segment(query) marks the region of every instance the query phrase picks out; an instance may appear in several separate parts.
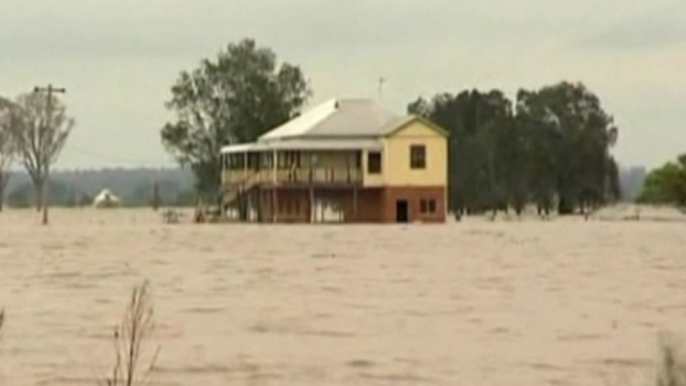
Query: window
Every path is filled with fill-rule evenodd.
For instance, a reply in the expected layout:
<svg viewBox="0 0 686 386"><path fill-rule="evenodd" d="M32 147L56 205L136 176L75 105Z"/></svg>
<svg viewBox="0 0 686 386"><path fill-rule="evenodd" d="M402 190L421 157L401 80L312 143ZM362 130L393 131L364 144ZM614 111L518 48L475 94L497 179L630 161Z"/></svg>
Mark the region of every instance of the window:
<svg viewBox="0 0 686 386"><path fill-rule="evenodd" d="M381 153L379 152L369 152L368 155L368 163L367 167L369 175L370 174L380 174L382 169L382 162Z"/></svg>
<svg viewBox="0 0 686 386"><path fill-rule="evenodd" d="M424 145L411 145L410 150L410 169L426 169L426 149Z"/></svg>
<svg viewBox="0 0 686 386"><path fill-rule="evenodd" d="M420 202L420 213L425 214L431 214L436 213L436 201L433 199L422 199Z"/></svg>

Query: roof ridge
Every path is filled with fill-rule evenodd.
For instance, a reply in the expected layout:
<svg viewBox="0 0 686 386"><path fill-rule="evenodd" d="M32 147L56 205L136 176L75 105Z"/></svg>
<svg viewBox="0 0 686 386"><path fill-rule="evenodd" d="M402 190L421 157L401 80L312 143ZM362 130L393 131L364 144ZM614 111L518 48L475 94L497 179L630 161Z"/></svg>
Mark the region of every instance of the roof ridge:
<svg viewBox="0 0 686 386"><path fill-rule="evenodd" d="M298 116L280 125L265 133L258 138L258 141L269 140L276 140L281 138L301 135L308 131L307 127L314 127L337 111L337 100L334 98L328 100L310 108ZM305 124L309 120L315 121L310 124L305 125L305 129L302 127L298 127L298 124ZM278 135L280 131L285 131L280 135Z"/></svg>
<svg viewBox="0 0 686 386"><path fill-rule="evenodd" d="M389 111L372 98L359 97L351 98L332 98L309 109L299 116L262 135L257 141L269 141L292 138L319 136L323 137L330 136L380 136L384 134L384 130L388 125L402 117Z"/></svg>

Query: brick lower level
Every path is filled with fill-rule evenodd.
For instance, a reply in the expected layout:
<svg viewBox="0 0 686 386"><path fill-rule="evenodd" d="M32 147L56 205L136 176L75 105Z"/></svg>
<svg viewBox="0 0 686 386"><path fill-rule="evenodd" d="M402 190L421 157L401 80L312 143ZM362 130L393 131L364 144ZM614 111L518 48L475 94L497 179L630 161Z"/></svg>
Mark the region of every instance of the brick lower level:
<svg viewBox="0 0 686 386"><path fill-rule="evenodd" d="M443 187L394 187L383 189L383 194L381 214L381 222L398 222L398 217L399 203L407 202L408 222L445 222L446 218L446 205L447 201L446 194L446 189Z"/></svg>
<svg viewBox="0 0 686 386"><path fill-rule="evenodd" d="M420 222L442 223L446 221L446 191L444 187L395 187L355 189L351 188L267 188L255 191L246 201L247 212L249 221L296 223L325 222L369 223Z"/></svg>

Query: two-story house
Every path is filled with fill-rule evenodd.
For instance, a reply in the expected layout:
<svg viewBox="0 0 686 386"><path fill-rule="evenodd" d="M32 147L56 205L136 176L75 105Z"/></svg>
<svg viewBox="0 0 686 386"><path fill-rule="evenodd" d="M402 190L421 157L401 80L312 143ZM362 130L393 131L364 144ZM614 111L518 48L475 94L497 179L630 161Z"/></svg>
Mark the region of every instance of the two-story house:
<svg viewBox="0 0 686 386"><path fill-rule="evenodd" d="M447 154L447 132L419 116L396 116L383 109L372 100L360 99L336 99L324 103L260 137L255 143L233 145L222 148L223 166L222 180L224 209L227 217L246 221L281 222L444 222L446 218Z"/></svg>

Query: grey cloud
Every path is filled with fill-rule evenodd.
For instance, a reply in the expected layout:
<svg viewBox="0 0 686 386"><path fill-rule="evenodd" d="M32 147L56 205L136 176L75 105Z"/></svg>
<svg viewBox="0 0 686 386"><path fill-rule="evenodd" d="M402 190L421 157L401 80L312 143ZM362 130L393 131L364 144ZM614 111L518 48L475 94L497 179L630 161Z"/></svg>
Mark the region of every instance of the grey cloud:
<svg viewBox="0 0 686 386"><path fill-rule="evenodd" d="M624 19L604 29L597 33L580 40L577 46L599 50L646 50L661 49L686 43L686 3L680 2L662 8Z"/></svg>
<svg viewBox="0 0 686 386"><path fill-rule="evenodd" d="M674 44L684 34L681 25L686 25L683 0L577 0L570 2L543 0L167 0L0 0L0 94L10 94L39 82L52 81L70 88L69 105L79 123L73 139L74 146L92 144L94 152L104 153L103 160L92 158L92 165L111 164L111 158L171 162L159 144L159 129L170 114L162 107L170 86L180 70L192 68L201 58L212 56L228 43L248 36L275 50L281 59L300 65L313 82L316 101L334 96L376 96L378 75L387 78L383 103L399 110L420 94L427 96L440 91L456 91L465 87L502 87L512 91L517 87L536 87L559 78L600 79L599 84L614 91L603 71L617 71L617 65L601 53L612 53L625 42L627 34L636 45ZM84 165L87 156L65 148L62 165ZM637 149L626 156L641 162L658 151ZM602 95L610 101L630 91L620 90ZM632 113L622 106L612 111L619 119ZM632 65L622 68L628 77L635 73ZM579 51L577 46L594 47L597 51ZM650 38L634 30L649 30ZM131 147L129 139L136 136L136 147ZM661 122L667 133L673 128ZM647 78L653 85L661 80Z"/></svg>
<svg viewBox="0 0 686 386"><path fill-rule="evenodd" d="M471 6L472 2L465 0L388 1L376 0L351 0L344 2L293 0L286 3L264 0L253 0L249 2L151 0L144 2L120 1L85 2L70 0L61 0L59 5L36 7L37 0L25 0L27 5L10 10L0 20L9 33L0 35L0 44L5 50L5 57L23 59L91 57L182 57L211 49L216 52L228 41L248 36L258 37L266 43L301 52L335 54L348 54L352 51L372 52L390 48L458 49L462 46L485 44L501 46L543 35L556 21L541 16L534 23L531 15L518 8L508 9L505 14L498 1L482 0L479 6ZM522 0L533 5L540 0Z"/></svg>

